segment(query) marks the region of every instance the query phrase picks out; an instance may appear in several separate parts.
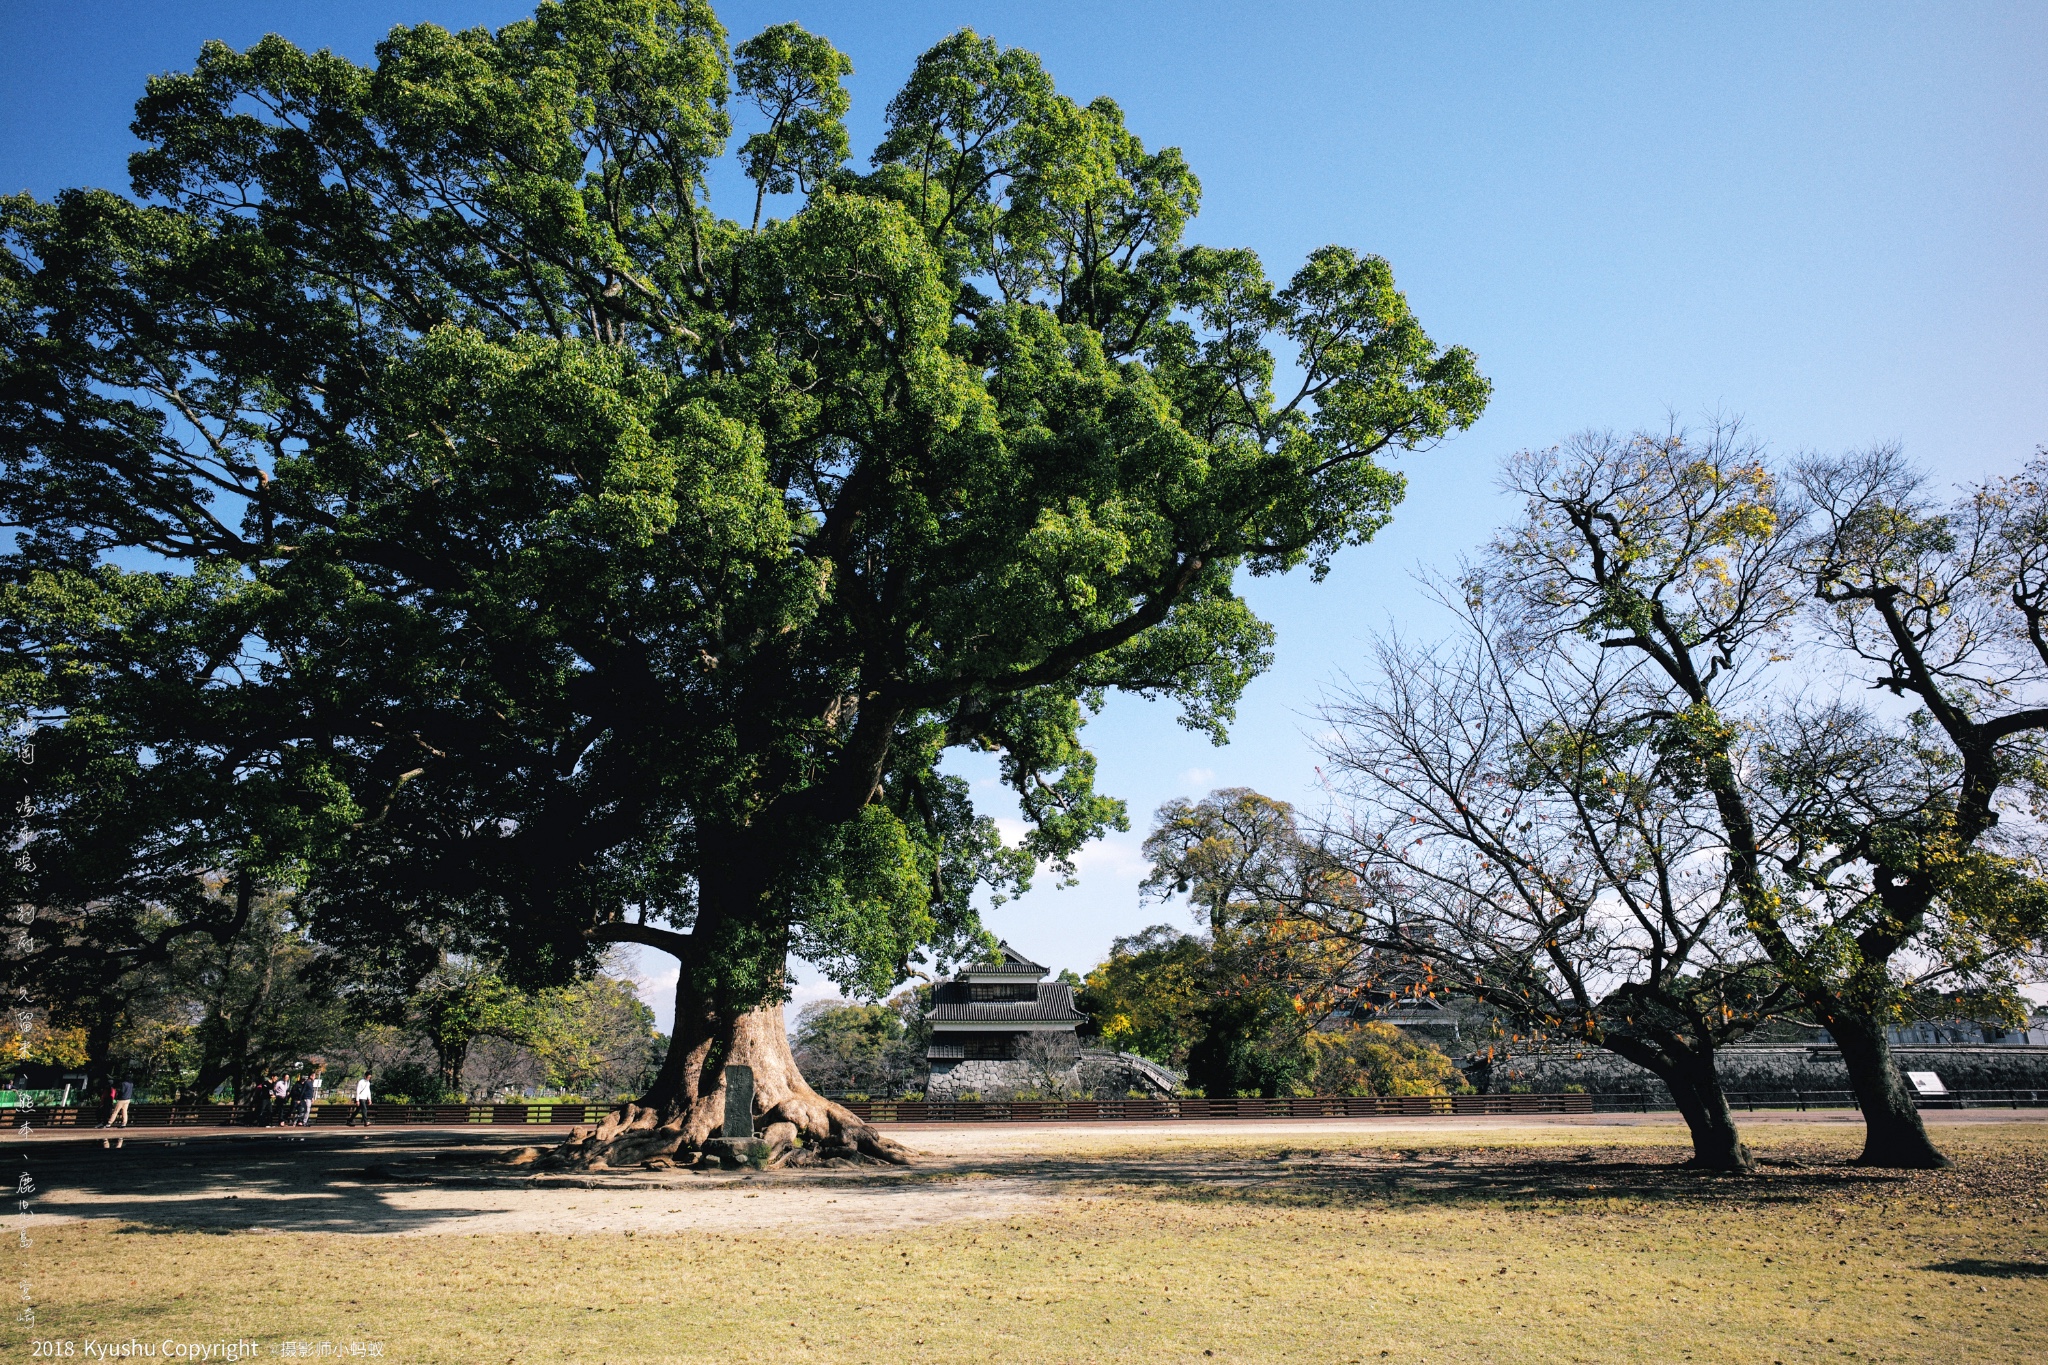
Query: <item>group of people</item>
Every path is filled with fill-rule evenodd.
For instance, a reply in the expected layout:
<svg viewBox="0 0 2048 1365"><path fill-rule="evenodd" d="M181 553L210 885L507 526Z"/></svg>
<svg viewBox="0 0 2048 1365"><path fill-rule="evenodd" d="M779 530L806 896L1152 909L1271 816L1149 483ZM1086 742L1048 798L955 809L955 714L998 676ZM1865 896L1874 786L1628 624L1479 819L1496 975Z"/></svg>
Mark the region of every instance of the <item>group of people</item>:
<svg viewBox="0 0 2048 1365"><path fill-rule="evenodd" d="M282 1074L264 1076L252 1090L251 1122L259 1126L308 1126L312 1123L312 1108L320 1099L325 1080L319 1068L290 1078ZM135 1094L134 1080L125 1078L106 1084L105 1095L110 1107L102 1128L130 1126L129 1110ZM348 1125L371 1124L372 1085L366 1073L355 1081L352 1096L354 1105Z"/></svg>
<svg viewBox="0 0 2048 1365"><path fill-rule="evenodd" d="M324 1083L318 1072L298 1074L294 1079L281 1074L264 1076L255 1086L256 1110L253 1121L260 1126L305 1126L311 1123L311 1111Z"/></svg>
<svg viewBox="0 0 2048 1365"><path fill-rule="evenodd" d="M256 1103L252 1121L259 1126L308 1126L312 1121L312 1109L321 1096L324 1080L320 1070L315 1070L290 1079L283 1075L265 1076L255 1088ZM367 1126L371 1123L370 1105L372 1094L370 1078L366 1073L355 1081L353 1097L355 1107L348 1122L351 1127L360 1122Z"/></svg>

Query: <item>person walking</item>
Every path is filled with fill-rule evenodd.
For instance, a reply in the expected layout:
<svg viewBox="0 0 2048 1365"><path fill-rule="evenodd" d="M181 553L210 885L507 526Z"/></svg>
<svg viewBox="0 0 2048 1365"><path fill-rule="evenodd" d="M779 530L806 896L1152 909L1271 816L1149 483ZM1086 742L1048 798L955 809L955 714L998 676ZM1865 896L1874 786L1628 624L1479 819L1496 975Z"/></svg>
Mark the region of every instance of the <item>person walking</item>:
<svg viewBox="0 0 2048 1365"><path fill-rule="evenodd" d="M110 1095L112 1106L108 1120L102 1126L106 1128L117 1126L125 1127L130 1126L129 1109L133 1097L134 1087L132 1079L125 1078L111 1088Z"/></svg>
<svg viewBox="0 0 2048 1365"><path fill-rule="evenodd" d="M314 1090L310 1078L302 1075L292 1086L288 1095L295 1105L292 1123L296 1126L305 1126L309 1124Z"/></svg>
<svg viewBox="0 0 2048 1365"><path fill-rule="evenodd" d="M367 1072L356 1081L354 1092L355 1108L348 1125L353 1127L359 1118L366 1127L371 1125L370 1108L372 1089L369 1077Z"/></svg>
<svg viewBox="0 0 2048 1365"><path fill-rule="evenodd" d="M288 1110L289 1084L281 1073L272 1079L270 1088L272 1117L279 1126L284 1126L289 1120L290 1116Z"/></svg>

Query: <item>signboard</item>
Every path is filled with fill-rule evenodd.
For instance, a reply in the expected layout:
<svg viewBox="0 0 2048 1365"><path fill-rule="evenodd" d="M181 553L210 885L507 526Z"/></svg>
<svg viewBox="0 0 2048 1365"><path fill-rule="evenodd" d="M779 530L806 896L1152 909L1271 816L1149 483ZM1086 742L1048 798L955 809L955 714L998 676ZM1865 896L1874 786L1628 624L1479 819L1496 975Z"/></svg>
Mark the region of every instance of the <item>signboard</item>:
<svg viewBox="0 0 2048 1365"><path fill-rule="evenodd" d="M1910 1071L1905 1074L1920 1096L1946 1096L1948 1092L1937 1073L1930 1071Z"/></svg>

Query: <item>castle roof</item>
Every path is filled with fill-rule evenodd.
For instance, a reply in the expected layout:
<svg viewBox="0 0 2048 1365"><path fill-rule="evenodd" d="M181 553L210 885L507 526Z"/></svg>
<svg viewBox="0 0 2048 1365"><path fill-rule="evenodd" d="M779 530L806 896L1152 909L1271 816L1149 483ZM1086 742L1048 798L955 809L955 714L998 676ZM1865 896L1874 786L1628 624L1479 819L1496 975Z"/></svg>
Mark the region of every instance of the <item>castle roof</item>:
<svg viewBox="0 0 2048 1365"><path fill-rule="evenodd" d="M1006 942L1000 942L994 960L968 965L961 970L961 978L1016 977L1035 979L1045 976L1050 969L1025 957Z"/></svg>
<svg viewBox="0 0 2048 1365"><path fill-rule="evenodd" d="M936 985L930 1017L934 1025L972 1025L1000 1028L1006 1025L1057 1024L1079 1025L1087 1018L1073 1006L1071 987L1061 982L1038 982L1034 998L1022 1000L972 1000L967 982L949 981Z"/></svg>

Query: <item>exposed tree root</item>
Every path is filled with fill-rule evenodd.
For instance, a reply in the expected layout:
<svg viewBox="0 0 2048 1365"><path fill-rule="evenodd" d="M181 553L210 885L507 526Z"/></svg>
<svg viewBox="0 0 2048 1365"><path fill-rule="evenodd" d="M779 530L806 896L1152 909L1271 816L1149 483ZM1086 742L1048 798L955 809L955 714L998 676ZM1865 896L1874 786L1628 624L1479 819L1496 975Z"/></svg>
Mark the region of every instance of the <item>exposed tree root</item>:
<svg viewBox="0 0 2048 1365"><path fill-rule="evenodd" d="M914 1155L844 1107L815 1093L803 1079L790 1052L780 1004L749 1012L730 1024L724 1038L702 1037L683 1059L685 1065L663 1069L673 1093L664 1097L661 1084L641 1102L626 1102L595 1126L575 1128L566 1142L532 1163L550 1169L597 1170L647 1166L687 1166L753 1164L764 1167L869 1162L908 1165ZM715 1137L724 1120L724 1065L747 1065L754 1074L754 1141L737 1141Z"/></svg>

